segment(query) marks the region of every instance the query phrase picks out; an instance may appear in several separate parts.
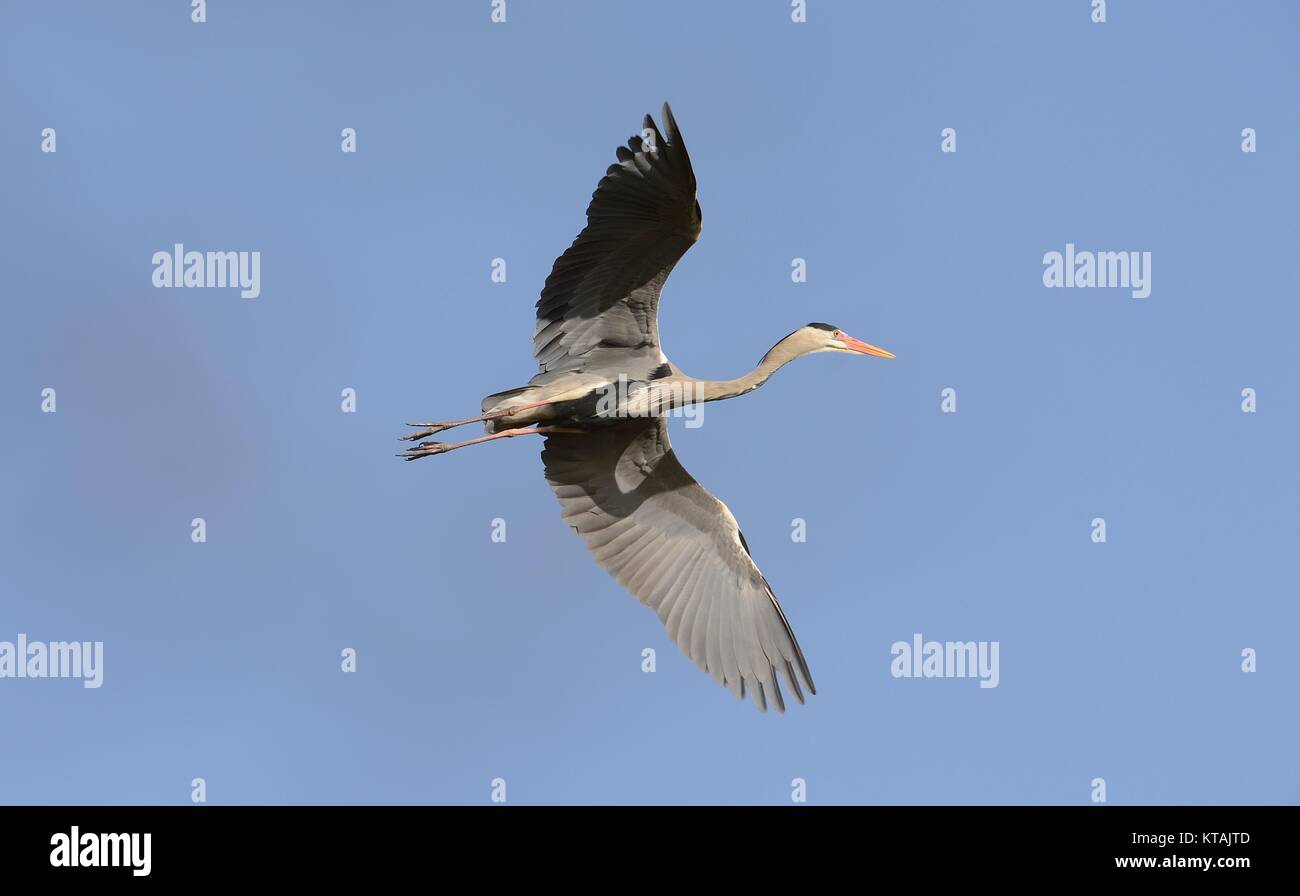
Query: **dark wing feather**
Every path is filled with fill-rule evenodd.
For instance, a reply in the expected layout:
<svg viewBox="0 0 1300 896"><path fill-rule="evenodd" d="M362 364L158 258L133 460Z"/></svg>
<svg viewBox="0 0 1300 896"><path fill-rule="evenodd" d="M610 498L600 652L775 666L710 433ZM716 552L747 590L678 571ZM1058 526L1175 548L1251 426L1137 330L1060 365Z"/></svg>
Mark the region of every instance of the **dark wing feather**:
<svg viewBox="0 0 1300 896"><path fill-rule="evenodd" d="M598 563L642 603L656 611L673 641L716 681L742 697L747 693L762 710L770 703L785 710L778 677L784 677L800 703L815 690L806 661L775 595L751 559L732 513L683 469L670 445L664 419L637 420L581 433L547 435L542 456L548 481L561 502L563 519L581 535Z"/></svg>
<svg viewBox="0 0 1300 896"><path fill-rule="evenodd" d="M534 353L542 373L557 371L594 371L600 366L638 378L661 363L657 316L659 294L669 273L700 233L701 221L692 166L668 104L663 109L667 140L647 114L644 124L651 135L650 146L637 136L617 150L618 163L611 165L595 191L587 211L588 224L567 251L557 259L538 301Z"/></svg>

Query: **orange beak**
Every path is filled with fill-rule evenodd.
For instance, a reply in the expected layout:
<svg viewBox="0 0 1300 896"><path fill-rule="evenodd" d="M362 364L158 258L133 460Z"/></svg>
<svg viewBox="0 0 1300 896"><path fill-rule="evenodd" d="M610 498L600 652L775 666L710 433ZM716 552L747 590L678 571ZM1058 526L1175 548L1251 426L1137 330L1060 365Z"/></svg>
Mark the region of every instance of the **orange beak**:
<svg viewBox="0 0 1300 896"><path fill-rule="evenodd" d="M847 349L859 353L887 359L892 359L896 356L890 352L867 343L863 342L844 333L840 333L837 339L844 344Z"/></svg>

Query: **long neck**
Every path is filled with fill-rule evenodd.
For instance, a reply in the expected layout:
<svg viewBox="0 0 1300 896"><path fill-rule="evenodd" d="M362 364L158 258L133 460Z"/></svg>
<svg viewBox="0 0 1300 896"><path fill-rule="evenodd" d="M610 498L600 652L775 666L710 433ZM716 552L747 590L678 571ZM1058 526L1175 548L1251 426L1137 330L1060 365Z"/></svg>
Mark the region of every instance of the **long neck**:
<svg viewBox="0 0 1300 896"><path fill-rule="evenodd" d="M805 353L788 344L788 339L776 345L765 355L751 372L737 379L721 381L700 380L696 381L698 389L702 389L705 402L730 398L747 393L763 385L779 368Z"/></svg>

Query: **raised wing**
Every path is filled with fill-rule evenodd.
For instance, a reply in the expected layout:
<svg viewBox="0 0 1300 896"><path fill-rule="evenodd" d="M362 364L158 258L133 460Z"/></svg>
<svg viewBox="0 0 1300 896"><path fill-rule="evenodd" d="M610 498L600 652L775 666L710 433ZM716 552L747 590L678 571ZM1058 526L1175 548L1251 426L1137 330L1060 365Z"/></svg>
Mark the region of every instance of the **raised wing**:
<svg viewBox="0 0 1300 896"><path fill-rule="evenodd" d="M816 694L807 663L775 595L753 562L734 518L726 506L707 491L682 467L671 447L663 418L647 418L571 434L548 434L542 455L546 476L561 503L563 519L581 535L598 563L638 600L655 611L678 646L718 682L742 699L747 692L762 711L772 702L780 712L785 708L778 676L783 676L801 704L804 690Z"/></svg>
<svg viewBox="0 0 1300 896"><path fill-rule="evenodd" d="M534 350L541 372L580 371L627 373L630 378L644 378L664 361L659 349L657 311L661 289L673 267L700 235L701 217L691 163L668 104L663 109L667 140L648 114L643 122L648 140L636 135L617 151L618 162L610 166L595 191L587 211L588 223L567 251L556 260L538 302Z"/></svg>

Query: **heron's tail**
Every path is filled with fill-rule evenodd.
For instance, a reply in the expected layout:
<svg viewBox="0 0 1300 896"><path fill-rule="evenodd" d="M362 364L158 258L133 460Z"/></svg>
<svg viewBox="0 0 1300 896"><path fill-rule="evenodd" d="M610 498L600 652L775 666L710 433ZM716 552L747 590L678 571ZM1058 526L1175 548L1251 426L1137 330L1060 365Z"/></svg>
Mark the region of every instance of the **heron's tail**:
<svg viewBox="0 0 1300 896"><path fill-rule="evenodd" d="M495 409L507 399L517 396L528 390L528 387L521 387L496 393L487 396L482 400L481 407L481 413L488 413Z"/></svg>
<svg viewBox="0 0 1300 896"><path fill-rule="evenodd" d="M519 402L515 400L521 395L529 391L529 387L520 387L513 389L507 390L486 396L481 402L481 412L485 414L504 409ZM502 425L500 420L495 419L483 422L487 434L493 434L503 429L511 427Z"/></svg>

